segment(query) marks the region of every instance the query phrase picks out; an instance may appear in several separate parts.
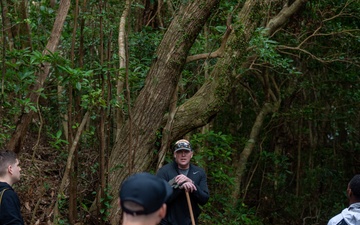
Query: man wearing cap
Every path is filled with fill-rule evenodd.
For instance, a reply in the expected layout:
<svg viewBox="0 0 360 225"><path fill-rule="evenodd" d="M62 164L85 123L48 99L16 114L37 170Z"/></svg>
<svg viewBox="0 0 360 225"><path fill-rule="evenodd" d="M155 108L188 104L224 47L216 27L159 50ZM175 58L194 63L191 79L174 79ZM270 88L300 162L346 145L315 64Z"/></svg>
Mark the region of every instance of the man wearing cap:
<svg viewBox="0 0 360 225"><path fill-rule="evenodd" d="M172 188L168 183L154 175L147 173L138 173L131 176L122 183L119 193L119 199L120 205L123 211L123 225L157 225L166 214L166 202L172 193Z"/></svg>
<svg viewBox="0 0 360 225"><path fill-rule="evenodd" d="M167 202L167 213L165 218L161 220L161 225L187 225L192 224L190 212L185 192L188 192L190 196L191 208L196 224L201 211L199 205L205 205L209 198L209 193L205 171L201 168L190 163L190 161L193 156L193 150L188 140L182 139L176 142L174 146L174 161L166 165L159 169L157 176L167 181L173 188L173 193Z"/></svg>

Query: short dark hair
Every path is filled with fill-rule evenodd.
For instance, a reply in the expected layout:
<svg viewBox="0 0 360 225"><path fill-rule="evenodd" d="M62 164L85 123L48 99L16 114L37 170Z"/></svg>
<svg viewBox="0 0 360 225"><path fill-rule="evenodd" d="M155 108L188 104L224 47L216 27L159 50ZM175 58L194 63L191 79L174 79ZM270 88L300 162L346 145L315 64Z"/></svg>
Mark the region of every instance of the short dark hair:
<svg viewBox="0 0 360 225"><path fill-rule="evenodd" d="M16 162L17 156L15 152L13 151L5 150L1 150L0 153L0 176L4 176L6 174L6 170L8 166L8 165L17 163Z"/></svg>
<svg viewBox="0 0 360 225"><path fill-rule="evenodd" d="M357 175L356 175L351 179L349 183L349 187L354 196L358 199L360 199L360 174L359 174Z"/></svg>

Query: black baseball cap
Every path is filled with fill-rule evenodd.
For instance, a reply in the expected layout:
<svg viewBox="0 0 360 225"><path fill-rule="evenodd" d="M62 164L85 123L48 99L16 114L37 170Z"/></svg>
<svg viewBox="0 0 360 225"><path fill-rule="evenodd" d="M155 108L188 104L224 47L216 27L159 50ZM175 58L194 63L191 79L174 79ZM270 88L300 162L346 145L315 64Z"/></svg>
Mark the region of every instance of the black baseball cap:
<svg viewBox="0 0 360 225"><path fill-rule="evenodd" d="M138 173L131 176L124 181L121 186L119 193L121 205L122 210L127 213L134 215L143 215L150 214L160 209L162 205L166 202L171 195L173 191L170 185L164 180L149 173L142 172L144 173ZM133 202L138 204L138 205L142 206L143 210L138 210L136 211L125 207L124 203L128 201Z"/></svg>
<svg viewBox="0 0 360 225"><path fill-rule="evenodd" d="M178 140L174 145L174 152L175 152L179 150L183 150L192 151L191 145L190 145L189 141L188 141L185 139L180 139L182 140Z"/></svg>

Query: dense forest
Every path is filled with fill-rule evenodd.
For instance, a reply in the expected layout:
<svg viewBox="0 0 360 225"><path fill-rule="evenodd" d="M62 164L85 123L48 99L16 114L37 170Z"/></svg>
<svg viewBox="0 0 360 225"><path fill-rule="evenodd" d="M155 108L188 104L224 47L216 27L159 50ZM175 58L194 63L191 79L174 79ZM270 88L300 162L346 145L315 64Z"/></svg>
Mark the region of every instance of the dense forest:
<svg viewBox="0 0 360 225"><path fill-rule="evenodd" d="M48 224L118 224L122 217L118 205L118 189L121 182L131 174L141 171L155 173L159 167L173 159L171 147L176 140L183 138L189 139L195 149L193 163L206 169L211 197L200 217L201 224L292 225L322 225L348 205L345 193L348 181L360 171L360 1L355 0L124 0L1 0L0 67L1 71L0 118L0 148L15 151L21 160L22 180L14 186L22 202L22 213L27 225Z"/></svg>

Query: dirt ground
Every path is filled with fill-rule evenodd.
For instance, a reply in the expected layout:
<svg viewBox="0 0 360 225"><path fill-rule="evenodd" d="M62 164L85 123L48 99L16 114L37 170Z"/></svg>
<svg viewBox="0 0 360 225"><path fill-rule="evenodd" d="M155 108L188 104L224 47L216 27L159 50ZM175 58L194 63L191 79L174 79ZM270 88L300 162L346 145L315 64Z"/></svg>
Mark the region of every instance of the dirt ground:
<svg viewBox="0 0 360 225"><path fill-rule="evenodd" d="M21 170L21 181L13 186L15 190L18 194L22 205L22 213L24 220L27 225L47 225L52 224L53 218L53 212L59 187L64 173L67 160L66 150L51 147L49 140L40 140L40 144L35 148L37 141L37 136L28 137L19 155ZM77 192L78 220L83 221L91 216L87 212L94 198L94 193L97 183L97 179L96 154L93 150L81 149L80 146L78 158L78 179ZM70 224L66 221L68 209L68 183L63 197L59 204L59 208L64 220L61 220L61 224ZM85 224L95 224L89 222Z"/></svg>

